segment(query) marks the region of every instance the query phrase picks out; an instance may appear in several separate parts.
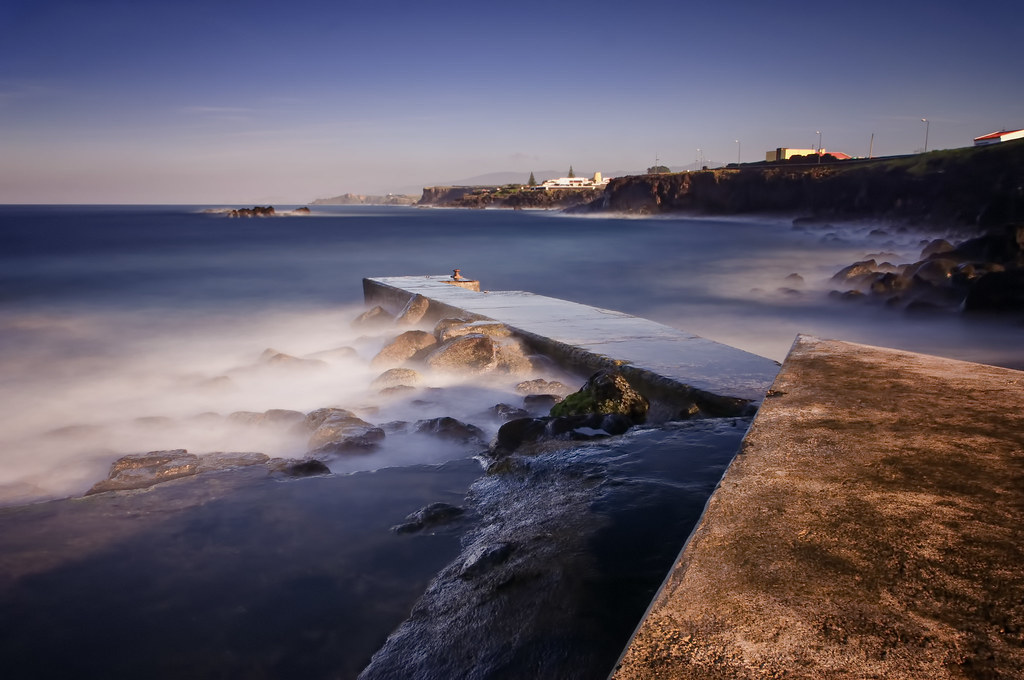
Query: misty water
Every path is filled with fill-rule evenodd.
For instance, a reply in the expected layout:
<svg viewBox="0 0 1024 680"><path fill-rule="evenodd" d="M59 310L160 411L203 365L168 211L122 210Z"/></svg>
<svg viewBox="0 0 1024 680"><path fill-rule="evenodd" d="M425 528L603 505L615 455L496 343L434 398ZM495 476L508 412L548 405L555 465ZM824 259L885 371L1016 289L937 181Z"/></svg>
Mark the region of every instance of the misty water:
<svg viewBox="0 0 1024 680"><path fill-rule="evenodd" d="M1024 369L1021 322L943 314L915 318L878 304L840 302L828 296L832 273L859 259L914 262L933 231L872 224L794 226L789 219L727 219L579 217L543 212L320 207L309 216L235 220L182 207L0 206L0 506L0 622L0 649L19 678L103 673L108 677L353 677L406 617L435 574L502 524L536 536L563 536L552 558L586 576L573 601L601 602L570 620L578 635L560 649L590 650L582 669L609 668L735 450L749 420L725 419L652 428L531 460L512 484L483 478L477 450L407 433L390 433L379 451L329 460L333 476L283 481L250 470L161 485L143 493L95 496L86 501L42 501L80 496L124 454L175 448L196 452L255 451L286 458L305 455L305 438L285 429L255 427L230 413L342 406L377 424L453 415L493 435L501 422L484 413L489 406L515 400L514 380L433 377L416 398L384 399L369 384L381 372L367 363L390 335L353 329L349 323L362 309L362 277L446 273L457 267L490 290L525 290L642 316L781 361L798 332ZM388 529L412 511L438 500L468 507L470 514L449 526L414 536L397 536ZM489 662L510 672L559 655L538 644ZM319 362L297 367L265 362L266 349ZM499 522L490 510L496 497L508 501ZM540 515L554 523L543 529L529 526ZM553 370L543 377L582 380Z"/></svg>

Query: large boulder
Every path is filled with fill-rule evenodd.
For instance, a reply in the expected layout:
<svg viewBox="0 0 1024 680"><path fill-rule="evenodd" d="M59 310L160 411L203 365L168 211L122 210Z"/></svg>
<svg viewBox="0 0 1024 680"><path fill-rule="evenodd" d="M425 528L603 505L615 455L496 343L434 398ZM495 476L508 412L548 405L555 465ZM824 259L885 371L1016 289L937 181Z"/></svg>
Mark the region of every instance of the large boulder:
<svg viewBox="0 0 1024 680"><path fill-rule="evenodd" d="M508 327L499 322L486 320L467 322L460 324L453 324L442 330L438 336L439 341L443 343L453 338L471 334L482 334L495 339L502 339L510 337L512 334Z"/></svg>
<svg viewBox="0 0 1024 680"><path fill-rule="evenodd" d="M361 419L344 410L338 409L339 413L331 414L323 420L310 437L308 447L313 454L324 453L344 453L365 451L375 448L385 437L384 430Z"/></svg>
<svg viewBox="0 0 1024 680"><path fill-rule="evenodd" d="M392 368L382 373L371 382L371 387L382 389L401 387L413 387L420 383L421 377L417 371L407 368Z"/></svg>
<svg viewBox="0 0 1024 680"><path fill-rule="evenodd" d="M272 348L268 348L262 354L260 358L261 363L267 365L282 368L316 369L326 367L328 364L324 361L317 359L309 359L299 358L276 350Z"/></svg>
<svg viewBox="0 0 1024 680"><path fill-rule="evenodd" d="M378 305L362 313L351 322L352 328L367 329L377 328L392 324L395 319L394 315L388 312L382 307Z"/></svg>
<svg viewBox="0 0 1024 680"><path fill-rule="evenodd" d="M117 460L112 466L107 479L96 483L85 495L89 495L107 491L145 488L164 481L196 474L200 464L199 456L189 453L184 449L177 449L127 455Z"/></svg>
<svg viewBox="0 0 1024 680"><path fill-rule="evenodd" d="M434 370L447 372L478 373L493 367L495 360L495 346L490 337L480 334L472 334L455 338L443 344L429 354L426 358L426 364Z"/></svg>
<svg viewBox="0 0 1024 680"><path fill-rule="evenodd" d="M635 423L644 422L649 406L649 401L633 388L621 373L609 370L601 370L592 375L578 392L570 395L551 408L551 416L587 415L592 413L603 414L621 414L627 416Z"/></svg>
<svg viewBox="0 0 1024 680"><path fill-rule="evenodd" d="M449 523L462 516L465 512L463 508L442 502L436 502L406 516L404 523L392 527L392 531L399 534L411 533Z"/></svg>
<svg viewBox="0 0 1024 680"><path fill-rule="evenodd" d="M536 370L532 357L528 354L521 343L514 341L507 341L497 345L495 352L495 370L513 376L522 376L531 374Z"/></svg>
<svg viewBox="0 0 1024 680"><path fill-rule="evenodd" d="M384 347L380 351L371 361L371 365L375 367L392 366L397 366L410 359L423 349L436 345L437 341L431 333L419 330L410 330L399 335Z"/></svg>
<svg viewBox="0 0 1024 680"><path fill-rule="evenodd" d="M963 304L964 312L1017 312L1024 311L1024 270L991 271L977 278L970 287Z"/></svg>
<svg viewBox="0 0 1024 680"><path fill-rule="evenodd" d="M497 457L508 455L537 444L555 440L585 441L623 434L635 423L630 416L617 413L592 413L584 415L573 415L561 417L522 418L509 421L500 427L490 450L491 454Z"/></svg>
<svg viewBox="0 0 1024 680"><path fill-rule="evenodd" d="M431 419L421 420L416 423L415 428L416 433L431 435L439 438L466 444L483 444L485 436L481 429L473 425L465 423L451 417L440 417Z"/></svg>
<svg viewBox="0 0 1024 680"><path fill-rule="evenodd" d="M409 326L418 324L427 314L430 304L429 299L416 293L407 303L396 319L395 324L400 325Z"/></svg>
<svg viewBox="0 0 1024 680"><path fill-rule="evenodd" d="M852 285L858 285L877 271L877 262L873 259L857 262L842 269L834 275L831 280L838 283L844 283Z"/></svg>

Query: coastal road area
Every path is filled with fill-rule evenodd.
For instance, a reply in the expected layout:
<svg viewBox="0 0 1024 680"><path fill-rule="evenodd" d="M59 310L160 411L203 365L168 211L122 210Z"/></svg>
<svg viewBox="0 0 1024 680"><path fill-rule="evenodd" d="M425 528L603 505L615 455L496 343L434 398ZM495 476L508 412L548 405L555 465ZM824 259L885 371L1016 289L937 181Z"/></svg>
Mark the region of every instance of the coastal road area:
<svg viewBox="0 0 1024 680"><path fill-rule="evenodd" d="M712 497L701 520L612 675L615 680L659 678L743 679L752 678L915 679L1024 678L1024 372L892 350L801 336L794 345L736 457Z"/></svg>

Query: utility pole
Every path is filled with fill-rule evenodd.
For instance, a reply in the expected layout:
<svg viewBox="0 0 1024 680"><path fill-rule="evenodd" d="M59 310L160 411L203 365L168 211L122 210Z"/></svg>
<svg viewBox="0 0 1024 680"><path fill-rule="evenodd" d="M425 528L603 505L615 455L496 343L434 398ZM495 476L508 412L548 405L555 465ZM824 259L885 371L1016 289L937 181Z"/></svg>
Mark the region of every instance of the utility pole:
<svg viewBox="0 0 1024 680"><path fill-rule="evenodd" d="M928 149L928 138L930 123L927 118L922 118L921 121L926 123L926 128L924 146L924 153L927 153Z"/></svg>
<svg viewBox="0 0 1024 680"><path fill-rule="evenodd" d="M873 145L874 133L871 133L871 135L869 145L869 159L873 158Z"/></svg>

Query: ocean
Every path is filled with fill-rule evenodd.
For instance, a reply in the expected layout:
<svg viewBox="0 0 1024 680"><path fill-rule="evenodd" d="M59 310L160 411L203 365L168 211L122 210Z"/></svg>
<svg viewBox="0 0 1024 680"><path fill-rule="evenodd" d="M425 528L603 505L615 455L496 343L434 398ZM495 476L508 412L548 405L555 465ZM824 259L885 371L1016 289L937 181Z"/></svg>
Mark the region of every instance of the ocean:
<svg viewBox="0 0 1024 680"><path fill-rule="evenodd" d="M797 225L783 218L581 217L549 212L388 207L314 207L311 215L236 220L202 211L210 206L0 206L0 654L11 677L356 677L380 650L364 677L385 677L413 656L425 660L416 677L520 677L603 677L635 626L744 435L749 418L672 423L531 458L507 475L485 475L475 448L396 433L373 453L330 460L331 476L281 481L253 468L158 485L147 491L77 499L122 455L156 450L255 451L282 457L302 456L305 442L291 433L243 424L231 413L342 406L374 423L393 423L449 415L477 424L492 436L499 424L485 408L516 398L508 381L437 379L416 399L381 400L367 387L377 373L367 363L387 337L355 329L350 322L361 310L363 277L447 273L457 267L488 290L524 290L642 316L781 361L798 332L1024 369L1024 327L1017 321L944 314L910 316L880 305L829 298L831 274L859 259L914 262L932 231L875 224ZM451 566L493 544L506 546L523 566L518 579L487 591L468 589ZM391 532L407 515L438 500L465 508L465 514L449 524L409 536ZM298 357L318 357L318 367L286 370L260 360L268 349ZM444 631L422 620L426 611L449 611ZM516 602L516 616L494 607ZM578 383L584 376L550 375Z"/></svg>

